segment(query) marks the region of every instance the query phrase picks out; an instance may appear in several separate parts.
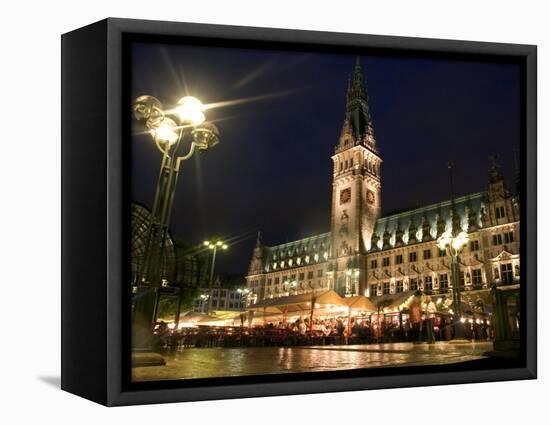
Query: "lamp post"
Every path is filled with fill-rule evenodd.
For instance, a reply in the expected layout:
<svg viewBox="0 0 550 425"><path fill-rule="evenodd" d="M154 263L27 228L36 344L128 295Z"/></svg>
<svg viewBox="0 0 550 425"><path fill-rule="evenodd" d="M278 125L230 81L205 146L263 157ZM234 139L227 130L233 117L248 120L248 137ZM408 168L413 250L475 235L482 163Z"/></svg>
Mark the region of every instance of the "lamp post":
<svg viewBox="0 0 550 425"><path fill-rule="evenodd" d="M205 240L203 244L212 251L212 256L210 270L209 281L208 286L209 292L211 294L214 275L216 257L218 249L228 250L228 245L220 240L214 242L206 241ZM208 305L208 314L210 311L210 305Z"/></svg>
<svg viewBox="0 0 550 425"><path fill-rule="evenodd" d="M283 283L286 285L288 285L288 295L290 295L290 290L293 289L296 291L297 282L294 280L291 281L287 280Z"/></svg>
<svg viewBox="0 0 550 425"><path fill-rule="evenodd" d="M346 292L345 296L353 296L358 294L359 293L358 286L359 288L358 280L360 273L359 269L348 269L346 272L347 279Z"/></svg>
<svg viewBox="0 0 550 425"><path fill-rule="evenodd" d="M310 320L310 332L314 331L313 330L313 319L315 304L316 300L315 295L315 289L314 284L313 284L310 282L308 282L308 286L310 287L311 291L311 301Z"/></svg>
<svg viewBox="0 0 550 425"><path fill-rule="evenodd" d="M438 238L437 243L440 250L445 250L447 254L451 259L451 275L453 302L453 312L454 334L453 342L461 342L466 341L464 338L464 329L462 320L461 298L459 284L459 256L461 251L468 242L469 238L467 232L461 231L459 218L456 212L454 199L452 171L453 167L452 161L449 161L448 165L451 193L451 215L452 227L450 231L446 231Z"/></svg>
<svg viewBox="0 0 550 425"><path fill-rule="evenodd" d="M248 302L248 295L251 291L247 288L238 288L237 291L240 294L241 298L241 302L245 308L244 309L240 314L241 324L241 328L243 327L245 319L246 319L246 309Z"/></svg>
<svg viewBox="0 0 550 425"><path fill-rule="evenodd" d="M214 125L205 121L202 102L191 96L182 97L174 109L163 109L161 102L153 96L145 95L134 100L133 111L135 119L144 125L162 156L159 174L155 192L143 255L133 283L137 286L132 343L134 348L150 348L153 324L156 320L161 284L163 277L162 264L174 199L177 180L182 162L191 158L196 151L204 151L219 143L219 131Z"/></svg>
<svg viewBox="0 0 550 425"><path fill-rule="evenodd" d="M241 296L241 303L242 301L245 307L246 307L248 303L248 295L250 292L251 291L247 288L238 288L237 291Z"/></svg>
<svg viewBox="0 0 550 425"><path fill-rule="evenodd" d="M203 313L206 311L205 304L206 303L207 303L210 297L210 295L208 294L202 294L200 295L201 305L200 312Z"/></svg>

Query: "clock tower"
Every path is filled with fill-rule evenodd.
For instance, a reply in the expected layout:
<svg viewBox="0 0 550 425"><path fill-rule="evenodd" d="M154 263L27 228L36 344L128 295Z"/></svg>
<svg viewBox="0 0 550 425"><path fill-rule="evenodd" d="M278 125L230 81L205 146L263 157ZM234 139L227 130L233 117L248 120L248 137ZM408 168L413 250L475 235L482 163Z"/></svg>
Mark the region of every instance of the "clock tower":
<svg viewBox="0 0 550 425"><path fill-rule="evenodd" d="M379 155L369 110L367 90L363 83L363 77L359 57L357 57L352 83L348 84L346 113L341 133L333 157L333 185L331 226L332 248L332 270L334 274L334 287L342 295L362 295L366 279L365 272L366 251L370 248L370 243L375 224L380 215L381 207L380 199L381 185L380 173L382 160Z"/></svg>

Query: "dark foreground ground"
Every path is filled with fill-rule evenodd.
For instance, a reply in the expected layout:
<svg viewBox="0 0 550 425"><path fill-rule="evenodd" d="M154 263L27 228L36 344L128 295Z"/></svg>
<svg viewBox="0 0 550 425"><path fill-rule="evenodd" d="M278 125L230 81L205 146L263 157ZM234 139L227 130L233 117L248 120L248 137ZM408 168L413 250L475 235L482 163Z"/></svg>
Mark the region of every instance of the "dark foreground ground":
<svg viewBox="0 0 550 425"><path fill-rule="evenodd" d="M442 365L461 363L485 358L484 353L492 349L492 342L481 342L455 345L444 342L439 342L432 345L425 344L399 343L364 345L284 347L216 348L189 348L171 357L166 357L166 366L138 367L132 369L132 377L134 381L146 381L176 379L189 379L236 376L331 371L367 368Z"/></svg>

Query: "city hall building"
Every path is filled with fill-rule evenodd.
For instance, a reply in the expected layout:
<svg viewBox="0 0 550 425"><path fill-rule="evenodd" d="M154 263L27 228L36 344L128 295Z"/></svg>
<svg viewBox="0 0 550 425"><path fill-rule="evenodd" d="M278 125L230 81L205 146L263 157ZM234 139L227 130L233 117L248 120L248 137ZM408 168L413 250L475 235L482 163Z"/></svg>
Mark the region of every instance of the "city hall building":
<svg viewBox="0 0 550 425"><path fill-rule="evenodd" d="M462 230L468 233L469 241L459 257L459 283L467 302L470 294L487 295L489 286L519 282L520 272L520 237L519 194L510 192L495 160L490 167L486 190L442 202L387 216L381 216L381 165L383 160L378 148L369 111L367 91L363 84L360 63L357 59L352 82L348 88L346 114L341 133L333 157L332 199L329 232L278 245L264 245L259 233L246 280L249 291L249 305L265 299L332 289L342 296L367 295L374 303L379 299L409 294L419 289L431 294L450 294L451 280L451 259L437 247L437 239L452 227L453 210Z"/></svg>

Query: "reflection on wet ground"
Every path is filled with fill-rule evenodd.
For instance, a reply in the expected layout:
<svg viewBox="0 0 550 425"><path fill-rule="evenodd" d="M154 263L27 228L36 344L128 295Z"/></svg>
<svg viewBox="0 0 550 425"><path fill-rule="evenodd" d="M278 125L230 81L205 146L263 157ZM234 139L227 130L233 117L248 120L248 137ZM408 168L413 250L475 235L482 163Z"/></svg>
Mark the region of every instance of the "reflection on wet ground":
<svg viewBox="0 0 550 425"><path fill-rule="evenodd" d="M133 381L202 378L269 374L314 372L366 368L406 366L417 366L449 364L484 358L483 353L492 350L492 342L479 342L477 343L459 344L437 343L432 345L424 344L400 343L361 345L286 347L209 348L194 348L186 349L174 356L166 358L167 362L166 366L132 368Z"/></svg>

